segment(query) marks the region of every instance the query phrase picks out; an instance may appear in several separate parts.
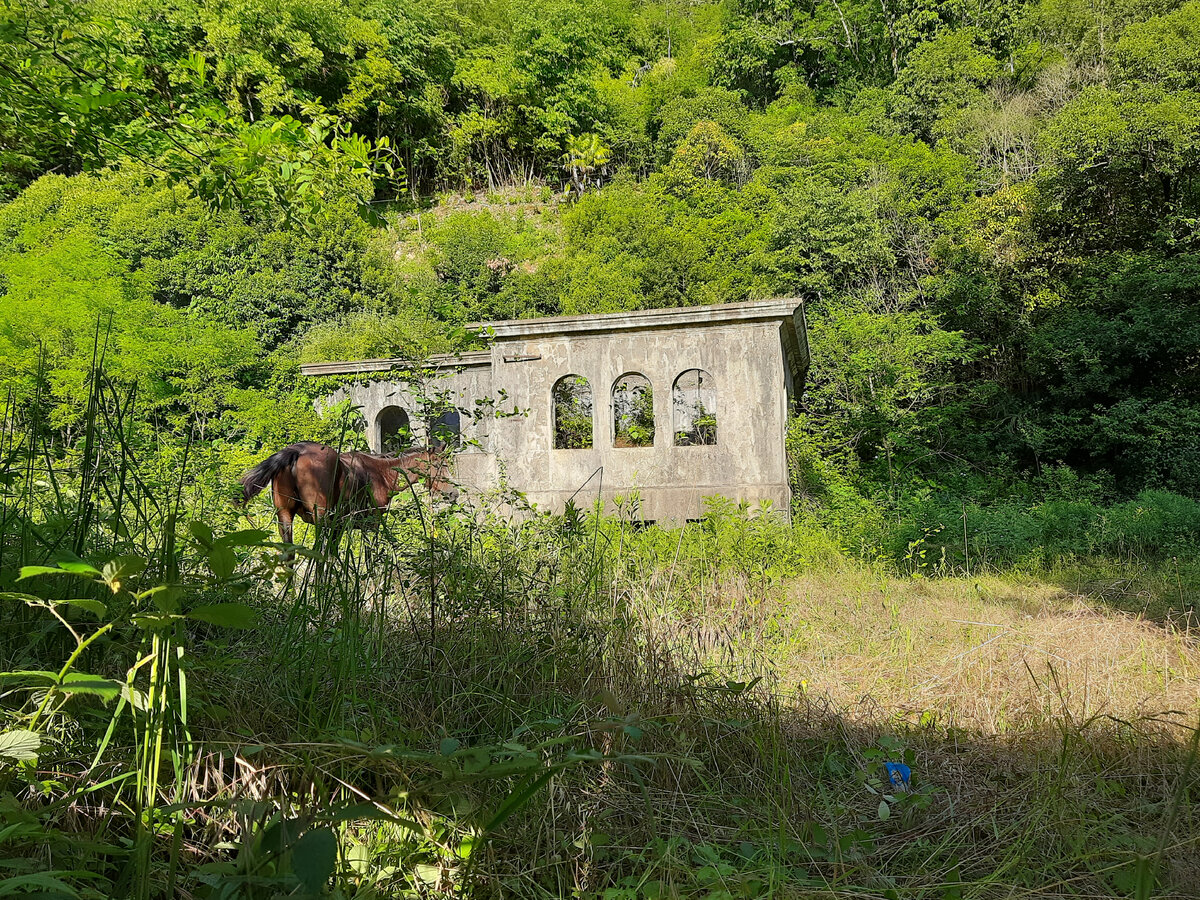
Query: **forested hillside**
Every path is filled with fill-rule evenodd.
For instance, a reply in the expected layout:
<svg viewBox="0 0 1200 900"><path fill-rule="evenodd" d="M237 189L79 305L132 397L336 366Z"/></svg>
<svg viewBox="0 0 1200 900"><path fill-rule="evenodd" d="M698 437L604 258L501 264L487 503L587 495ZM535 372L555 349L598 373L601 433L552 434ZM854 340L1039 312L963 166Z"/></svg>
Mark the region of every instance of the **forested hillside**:
<svg viewBox="0 0 1200 900"><path fill-rule="evenodd" d="M43 0L7 3L0 46L1 156L2 378L19 399L34 392L40 347L56 403L54 421L69 442L98 317L110 331L116 375L137 381L157 427L236 441L276 441L317 429L295 387L297 360L453 349L467 320L729 302L795 293L807 299L815 364L793 450L808 499L827 503L830 492L893 500L928 491L1034 500L1065 492L1111 501L1151 488L1193 495L1200 480L1200 250L1196 235L1200 149L1200 4L1133 0L826 2L410 2L406 0Z"/></svg>
<svg viewBox="0 0 1200 900"><path fill-rule="evenodd" d="M1200 568L1200 0L0 0L0 897L270 900L277 897L640 900L1147 898L1200 896L1200 647L1195 636ZM793 515L710 497L701 521L663 528L643 520L637 494L538 512L504 481L484 498L439 484L442 457L423 455L425 482L342 518L364 491L277 541L272 500L293 489L238 478L295 439L363 447L349 403L315 411L337 380L300 377L302 362L472 350L469 321L738 302L779 296L804 298L814 366L787 436ZM307 448L337 473L377 473L375 501L387 496L393 463Z"/></svg>

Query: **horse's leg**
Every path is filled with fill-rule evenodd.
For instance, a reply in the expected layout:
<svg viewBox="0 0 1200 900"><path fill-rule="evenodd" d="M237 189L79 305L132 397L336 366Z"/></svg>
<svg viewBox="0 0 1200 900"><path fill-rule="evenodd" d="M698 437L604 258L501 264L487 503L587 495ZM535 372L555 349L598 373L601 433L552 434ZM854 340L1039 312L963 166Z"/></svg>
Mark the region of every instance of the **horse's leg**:
<svg viewBox="0 0 1200 900"><path fill-rule="evenodd" d="M294 511L289 507L277 510L277 518L281 541L285 545L281 555L282 573L285 583L290 586L294 574L295 550L293 531Z"/></svg>
<svg viewBox="0 0 1200 900"><path fill-rule="evenodd" d="M277 516L281 540L283 543L291 545L294 544L293 536L294 532L293 528L294 516L293 512L289 509L277 511Z"/></svg>
<svg viewBox="0 0 1200 900"><path fill-rule="evenodd" d="M324 553L328 552L333 536L333 521L326 511L314 511L313 521L314 527L314 549L319 549Z"/></svg>
<svg viewBox="0 0 1200 900"><path fill-rule="evenodd" d="M283 471L278 473L272 484L273 498L281 540L287 546L284 551L284 560L289 561L294 557L293 540L294 535L293 526L297 503L295 479L289 471Z"/></svg>
<svg viewBox="0 0 1200 900"><path fill-rule="evenodd" d="M340 553L341 546L343 538L348 534L349 530L343 518L339 517L331 517L329 529L330 533L330 543L331 553L335 555ZM350 543L347 541L347 554L351 549Z"/></svg>
<svg viewBox="0 0 1200 900"><path fill-rule="evenodd" d="M341 519L338 511L330 508L327 502L313 510L313 518L316 536L314 546L321 548L321 557L331 557L337 553L343 531Z"/></svg>

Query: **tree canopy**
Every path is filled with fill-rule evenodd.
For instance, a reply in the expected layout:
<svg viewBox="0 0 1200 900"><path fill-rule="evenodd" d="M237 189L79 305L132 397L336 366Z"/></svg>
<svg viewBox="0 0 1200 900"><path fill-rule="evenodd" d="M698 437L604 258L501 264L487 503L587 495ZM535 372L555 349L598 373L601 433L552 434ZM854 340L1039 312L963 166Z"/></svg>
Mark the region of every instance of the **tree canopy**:
<svg viewBox="0 0 1200 900"><path fill-rule="evenodd" d="M98 333L163 428L254 439L288 430L268 408L306 408L297 359L454 349L468 320L733 302L786 293L805 297L815 365L801 411L808 439L867 494L916 483L1020 483L1030 475L1068 464L1121 495L1153 486L1195 495L1200 462L1199 416L1200 193L1200 3L1159 0L997 2L816 0L443 2L396 0L48 0L7 2L0 19L0 373L17 401L44 389L55 399L55 425L69 430Z"/></svg>

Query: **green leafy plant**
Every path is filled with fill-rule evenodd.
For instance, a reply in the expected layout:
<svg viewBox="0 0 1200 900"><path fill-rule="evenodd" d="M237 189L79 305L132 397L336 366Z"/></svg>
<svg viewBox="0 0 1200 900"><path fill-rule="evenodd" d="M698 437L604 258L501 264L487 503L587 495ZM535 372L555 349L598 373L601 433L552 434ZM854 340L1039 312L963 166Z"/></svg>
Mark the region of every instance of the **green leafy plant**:
<svg viewBox="0 0 1200 900"><path fill-rule="evenodd" d="M558 449L584 449L592 447L593 435L593 413L591 388L586 378L578 376L569 376L555 383L552 395L554 439L554 447Z"/></svg>
<svg viewBox="0 0 1200 900"><path fill-rule="evenodd" d="M566 140L566 150L562 157L564 170L568 173L577 198L582 196L592 181L600 184L600 177L611 158L611 151L601 143L599 136L593 133L579 135L569 135Z"/></svg>
<svg viewBox="0 0 1200 900"><path fill-rule="evenodd" d="M649 385L638 385L630 386L622 383L613 393L613 404L615 419L615 436L614 441L616 446L644 447L653 445L655 431L653 394Z"/></svg>

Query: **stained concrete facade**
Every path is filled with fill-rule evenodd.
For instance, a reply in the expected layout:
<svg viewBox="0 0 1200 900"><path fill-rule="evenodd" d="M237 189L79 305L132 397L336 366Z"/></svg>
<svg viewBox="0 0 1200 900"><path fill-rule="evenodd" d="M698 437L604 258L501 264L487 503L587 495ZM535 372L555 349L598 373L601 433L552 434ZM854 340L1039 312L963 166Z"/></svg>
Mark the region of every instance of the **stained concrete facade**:
<svg viewBox="0 0 1200 900"><path fill-rule="evenodd" d="M489 350L430 360L418 391L406 360L369 360L303 366L307 375L344 375L355 379L328 399L349 399L362 410L373 451L385 450L400 410L407 414L414 443L429 441L429 423L420 421L418 393L444 392L461 412L452 425L465 441L454 462L457 481L481 493L504 482L541 508L560 511L571 497L581 506L638 491L641 516L647 520L681 521L702 516L705 497L716 495L758 503L767 500L786 513L790 499L784 441L789 408L798 399L809 364L802 303L794 298L768 301L696 308L483 323L475 326L488 343ZM575 449L555 447L564 440L555 423L555 385L565 378L578 396L583 378L590 389L591 446ZM614 413L614 386L647 383L652 396L653 444L633 447L618 431ZM514 416L472 415L479 401L491 401ZM586 404L577 405L577 422L586 419ZM643 420L651 415L645 402Z"/></svg>

